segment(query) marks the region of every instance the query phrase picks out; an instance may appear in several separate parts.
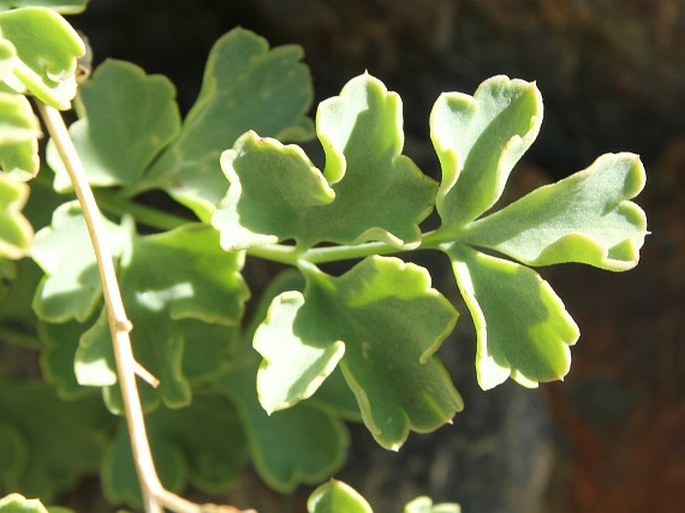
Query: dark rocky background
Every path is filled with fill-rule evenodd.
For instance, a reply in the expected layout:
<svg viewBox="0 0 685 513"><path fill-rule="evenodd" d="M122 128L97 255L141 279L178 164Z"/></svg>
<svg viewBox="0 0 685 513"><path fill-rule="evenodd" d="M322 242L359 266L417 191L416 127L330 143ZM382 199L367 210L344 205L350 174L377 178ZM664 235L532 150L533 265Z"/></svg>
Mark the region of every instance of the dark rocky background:
<svg viewBox="0 0 685 513"><path fill-rule="evenodd" d="M545 119L540 136L513 179L519 191L585 167L602 152L628 150L641 153L648 171L648 186L640 201L648 212L651 232L638 270L616 275L578 266L547 269L545 273L583 330L574 352L573 370L565 382L530 391L508 384L484 395L475 389L472 369L473 335L465 309L454 340L446 341L443 353L468 404L454 424L430 436L414 436L398 455L381 451L364 430L355 428L349 464L339 475L368 496L377 512L399 512L404 501L424 492L439 500L460 500L465 513L510 513L681 512L685 504L685 351L683 346L685 293L685 0L92 0L88 12L72 19L89 37L98 61L107 56L131 60L151 72L167 74L177 85L182 109L188 109L198 91L207 52L218 37L238 24L264 35L273 44L302 44L312 71L317 100L336 94L347 80L367 69L404 97L408 152L426 172L438 176L437 163L427 142L427 115L436 96L445 89L472 92L483 79L498 73L536 81L545 99ZM308 489L285 499L265 490L253 478L232 500L266 513L304 511L302 500ZM456 294L446 269L443 290Z"/></svg>

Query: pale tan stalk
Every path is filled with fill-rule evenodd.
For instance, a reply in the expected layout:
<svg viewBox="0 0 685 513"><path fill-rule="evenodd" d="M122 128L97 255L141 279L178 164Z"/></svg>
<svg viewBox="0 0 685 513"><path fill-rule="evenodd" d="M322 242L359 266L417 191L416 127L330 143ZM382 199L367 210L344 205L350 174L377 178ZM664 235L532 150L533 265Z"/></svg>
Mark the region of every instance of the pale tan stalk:
<svg viewBox="0 0 685 513"><path fill-rule="evenodd" d="M67 171L81 206L95 254L102 284L103 294L113 345L118 377L123 399L124 409L136 469L147 513L162 513L164 508L180 513L240 513L238 509L231 506L201 505L193 503L166 490L159 479L149 445L144 417L136 382L137 375L156 387L158 380L135 360L129 335L133 327L126 313L120 291L102 217L87 179L85 171L59 111L42 103L36 102L42 117Z"/></svg>

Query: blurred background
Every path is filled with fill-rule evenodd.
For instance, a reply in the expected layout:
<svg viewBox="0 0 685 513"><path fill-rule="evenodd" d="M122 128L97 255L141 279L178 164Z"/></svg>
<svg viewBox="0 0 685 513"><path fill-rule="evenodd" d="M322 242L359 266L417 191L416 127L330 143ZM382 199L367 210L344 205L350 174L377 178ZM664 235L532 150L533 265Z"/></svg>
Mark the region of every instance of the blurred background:
<svg viewBox="0 0 685 513"><path fill-rule="evenodd" d="M427 119L432 104L441 91L473 92L480 82L496 73L536 81L546 105L541 134L510 180L518 194L586 167L601 153L627 150L640 154L648 171L648 186L638 201L648 213L650 231L638 269L617 275L577 265L542 270L582 329L581 339L573 351L573 368L566 381L530 391L508 383L489 393L476 391L473 370L474 334L465 308L455 336L444 344L443 354L467 403L453 425L430 436L414 435L398 455L378 448L364 429L354 429L349 464L339 475L368 497L377 512L399 511L406 500L420 494L462 503L464 513L510 513L681 512L685 507L685 280L685 0L152 0L92 0L87 12L70 20L89 37L98 64L105 56L130 60L151 73L164 73L176 84L182 110L187 111L198 92L207 55L216 38L237 25L256 31L275 45L295 43L305 48L305 61L311 68L317 101L338 93L346 81L367 69L404 98L407 152L427 174L437 177L440 171L429 143ZM301 511L307 489L286 500L264 489L255 479L235 494L264 511ZM426 262L445 271L436 285L455 298L453 279L444 263Z"/></svg>

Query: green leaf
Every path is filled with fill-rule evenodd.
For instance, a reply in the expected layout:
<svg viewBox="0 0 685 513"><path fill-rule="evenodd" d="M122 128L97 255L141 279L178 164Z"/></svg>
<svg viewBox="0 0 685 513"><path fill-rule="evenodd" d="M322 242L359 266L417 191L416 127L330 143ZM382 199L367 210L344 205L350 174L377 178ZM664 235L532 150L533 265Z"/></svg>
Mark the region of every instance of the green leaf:
<svg viewBox="0 0 685 513"><path fill-rule="evenodd" d="M44 378L47 382L53 385L59 398L63 400L73 400L93 392L92 388L81 385L77 380L74 369L75 356L79 345L79 340L84 330L83 325L75 321L71 321L59 324L49 323L40 321L38 329L40 339L43 344L40 357L40 363ZM108 374L110 369L105 369Z"/></svg>
<svg viewBox="0 0 685 513"><path fill-rule="evenodd" d="M419 497L406 504L404 509L404 513L461 513L461 509L459 505L454 503L449 503L433 504L433 501L428 497Z"/></svg>
<svg viewBox="0 0 685 513"><path fill-rule="evenodd" d="M268 414L287 408L312 395L335 368L345 352L345 344L342 340L302 341L295 323L305 302L303 294L296 291L289 291L281 294L273 300L263 324L256 331L253 344L255 349L263 356L263 361L258 374L257 388L261 404Z"/></svg>
<svg viewBox="0 0 685 513"><path fill-rule="evenodd" d="M175 88L167 78L160 75L146 75L142 69L132 64L116 60L107 60L95 70L90 80L80 86L77 108L80 120L71 125L69 132L86 170L91 186L106 186L121 185L129 187L133 186L158 153L177 135L180 127L180 116L175 99ZM52 142L48 145L47 161L56 174L54 184L56 190L61 192L72 189L67 172Z"/></svg>
<svg viewBox="0 0 685 513"><path fill-rule="evenodd" d="M2 308L11 292L9 284L17 277L16 266L14 262L0 257L0 315L2 312Z"/></svg>
<svg viewBox="0 0 685 513"><path fill-rule="evenodd" d="M209 226L190 223L178 229L160 234L142 237L133 235L130 243L131 251L120 262L119 279L128 315L134 326L131 336L137 360L161 381L160 387L150 393L153 398L162 398L169 407L179 407L188 404L191 398L188 376L183 372L189 367L202 370L202 376L215 373L221 364L221 356L231 347L235 334L231 328L240 321L249 292L240 273L244 257L238 253L226 253L218 246L218 234ZM94 386L113 386L114 368L109 331L103 315L100 320L81 337L81 345L76 354L76 370L79 383ZM121 405L118 386L107 392L108 406L114 411L120 411ZM197 327L192 321L207 324L205 338L198 336ZM190 364L183 355L192 352ZM187 338L186 329L191 332Z"/></svg>
<svg viewBox="0 0 685 513"><path fill-rule="evenodd" d="M91 317L100 302L101 294L101 286L94 253L80 206L74 201L62 205L54 211L51 226L44 228L37 233L31 249L31 256L46 274L36 291L33 306L37 314L41 319L51 322L65 322L72 319L82 322ZM110 250L115 256L119 254L126 243L125 234L118 226L106 221L105 223L109 238Z"/></svg>
<svg viewBox="0 0 685 513"><path fill-rule="evenodd" d="M307 503L307 507L308 513L372 513L371 507L361 495L348 485L343 482L332 479L330 481L318 487L310 496Z"/></svg>
<svg viewBox="0 0 685 513"><path fill-rule="evenodd" d="M30 447L21 431L16 425L6 422L3 418L0 422L0 483L6 488L4 481L8 480L7 477L20 475L25 470L29 457Z"/></svg>
<svg viewBox="0 0 685 513"><path fill-rule="evenodd" d="M4 342L16 344L23 347L35 349L40 346L34 330L39 322L31 306L32 300L38 283L42 277L42 272L31 259L25 258L18 261L4 260L0 259L0 278L2 286L0 290L0 326L4 327L2 338Z"/></svg>
<svg viewBox="0 0 685 513"><path fill-rule="evenodd" d="M105 445L105 430L111 419L96 396L73 402L63 402L57 399L49 386L40 382L0 381L0 429L3 433L3 441L8 432L16 434L10 438L16 443L21 440L22 445L17 447L19 457L13 465L0 462L0 484L7 489L16 489L28 495L39 496L49 501L58 493L74 485L84 473L96 471L102 459ZM7 448L4 441L0 455L7 456Z"/></svg>
<svg viewBox="0 0 685 513"><path fill-rule="evenodd" d="M38 120L33 113L30 103L23 95L0 92L0 169L18 180L28 180L37 174L39 168L38 145L37 140L41 133Z"/></svg>
<svg viewBox="0 0 685 513"><path fill-rule="evenodd" d="M162 482L168 490L180 493L190 484L203 491L214 494L225 493L234 485L244 469L248 459L247 445L236 413L231 403L221 396L197 394L189 407L178 410L161 408L146 416L147 431L156 466ZM142 504L139 485L131 453L129 437L125 422L121 421L114 440L107 450L101 471L104 493L111 503L126 503L138 509Z"/></svg>
<svg viewBox="0 0 685 513"><path fill-rule="evenodd" d="M511 171L515 164L536 138L542 121L542 100L536 84L497 75L485 81L477 89L473 97L460 93L443 93L435 103L430 117L431 137L440 161L443 175L436 200L437 209L445 226L458 227L480 215L493 206L501 194Z"/></svg>
<svg viewBox="0 0 685 513"><path fill-rule="evenodd" d="M43 7L27 7L19 9L0 12L0 37L12 43L16 51L17 59L14 64L11 77L3 76L6 84L21 93L27 90L45 103L61 110L70 109L70 103L76 93L77 86L75 76L77 58L85 54L85 47L83 42L75 31L64 18L51 9Z"/></svg>
<svg viewBox="0 0 685 513"><path fill-rule="evenodd" d="M48 513L48 511L39 499L28 499L17 493L13 493L1 498L0 499L0 513Z"/></svg>
<svg viewBox="0 0 685 513"><path fill-rule="evenodd" d="M4 79L5 74L11 72L16 58L16 51L12 43L0 37L0 80Z"/></svg>
<svg viewBox="0 0 685 513"><path fill-rule="evenodd" d="M255 388L258 359L252 355L235 359L225 376L215 384L234 403L240 417L248 442L253 463L261 478L271 487L284 493L290 493L301 483L314 484L328 477L343 465L349 440L344 424L325 410L307 402L301 403L291 409L268 416L260 406ZM246 345L247 350L252 350Z"/></svg>
<svg viewBox="0 0 685 513"><path fill-rule="evenodd" d="M338 96L322 102L317 113L317 133L326 154L326 166L322 174L299 147L282 145L276 141L249 133L239 139L233 149L223 154L221 164L231 185L227 196L213 219L213 223L222 233L222 246L229 248L243 248L294 238L301 246L309 247L321 242L356 243L371 240L382 240L398 246L417 244L420 238L418 223L426 217L432 208L436 188L434 182L422 173L409 158L401 154L403 143L401 100L396 93L388 92L383 83L365 73L350 81Z"/></svg>
<svg viewBox="0 0 685 513"><path fill-rule="evenodd" d="M0 174L0 258L19 259L26 254L33 237L33 228L27 219L22 215L21 211L25 204L29 193L28 185L13 181Z"/></svg>
<svg viewBox="0 0 685 513"><path fill-rule="evenodd" d="M312 164L299 146L291 145L285 146L273 139L261 139L255 132L251 131L240 138L233 149L222 153L221 164L231 185L226 199L213 218L212 223L221 229L221 243L224 248L237 249L277 242L281 240L305 236L311 221L309 214L311 210L331 203L336 195L319 170Z"/></svg>
<svg viewBox="0 0 685 513"><path fill-rule="evenodd" d="M148 236L137 236L131 226L109 225L112 254L119 259L118 277L128 315L134 326L131 336L137 359L163 382L157 390L141 389L148 408L156 405L161 397L168 405L178 407L190 402L189 380L204 380L219 370L222 356L236 339L232 328L240 321L249 292L240 274L244 256L239 253L227 253L220 248L218 235L209 225L189 224L172 231ZM78 390L64 367L71 354L75 355L76 380L81 385L109 387L105 396L112 411L120 412L121 400L118 390L109 329L104 309L93 325L94 314L101 301L101 286L90 241L79 208L70 202L58 208L53 217L53 225L38 232L32 255L46 273L34 297L34 309L42 320L58 324L76 319L81 325L78 350L73 347L76 326L43 330L47 336L49 352L44 363L56 373L66 395Z"/></svg>
<svg viewBox="0 0 685 513"><path fill-rule="evenodd" d="M220 392L230 398L235 405L248 440L252 460L257 471L264 481L279 491L290 492L300 483L315 484L328 477L343 465L348 441L348 435L344 425L338 418L347 414L343 395L329 390L327 398L304 402L287 411L268 416L260 405L255 387L260 359L249 343L256 328L266 316L268 305L276 295L291 288L300 289L305 285L301 274L289 269L276 276L269 284L261 296L247 330L245 339L232 357L224 374L216 379L214 384Z"/></svg>
<svg viewBox="0 0 685 513"><path fill-rule="evenodd" d="M446 371L434 353L455 325L457 314L453 307L437 290L430 288L430 276L426 270L395 258L370 257L339 278L329 277L313 267L306 270L307 286L303 294L295 291L282 293L273 301L265 321L255 334L253 346L265 358L259 373L258 388L262 405L269 412L288 407L311 395L339 362L346 380L356 397L365 423L378 442L385 447L397 450L405 440L410 430L422 432L431 431L450 420L464 406Z"/></svg>
<svg viewBox="0 0 685 513"><path fill-rule="evenodd" d="M477 348L476 365L478 384L485 390L490 389L505 381L509 376L522 385L529 387L537 386L538 382L562 379L569 370L571 360L569 346L575 343L579 335L578 327L566 310L561 300L552 289L535 271L513 262L490 256L455 244L447 249L459 288L471 313L477 334Z"/></svg>
<svg viewBox="0 0 685 513"><path fill-rule="evenodd" d="M0 0L0 11L2 11L17 8L33 6L41 6L48 7L62 14L76 14L82 12L85 8L89 0Z"/></svg>
<svg viewBox="0 0 685 513"><path fill-rule="evenodd" d="M347 384L340 368L338 367L329 375L309 400L309 402L327 410L332 414L344 420L354 422L362 422L361 413L355 397Z"/></svg>
<svg viewBox="0 0 685 513"><path fill-rule="evenodd" d="M266 40L244 29L235 29L218 40L210 52L200 93L193 107L184 121L180 135L155 164L137 190L143 190L155 187L164 189L180 202L194 210L201 219L207 221L228 188L219 166L219 156L224 149L231 147L241 134L252 128L265 136L296 139L307 138L311 130L311 121L304 117L313 98L308 68L300 62L302 50L295 46L283 46L270 49Z"/></svg>
<svg viewBox="0 0 685 513"><path fill-rule="evenodd" d="M493 249L528 265L547 265L566 262L579 262L614 271L627 270L637 264L646 233L646 215L640 207L629 200L639 194L645 183L645 172L638 156L627 153L601 155L590 167L554 184L539 188L501 210L470 225L463 239L471 244Z"/></svg>

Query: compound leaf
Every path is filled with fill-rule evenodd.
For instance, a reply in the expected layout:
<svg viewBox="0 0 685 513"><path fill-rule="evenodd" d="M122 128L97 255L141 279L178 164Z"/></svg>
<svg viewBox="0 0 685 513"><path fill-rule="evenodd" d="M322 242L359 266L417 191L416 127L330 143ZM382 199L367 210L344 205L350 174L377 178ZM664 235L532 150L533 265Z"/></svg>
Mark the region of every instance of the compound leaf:
<svg viewBox="0 0 685 513"><path fill-rule="evenodd" d="M85 53L85 45L76 32L65 19L52 9L41 7L27 7L18 9L0 12L0 37L8 41L14 46L17 58L14 63L11 74L5 74L3 78L6 84L20 93L28 91L47 104L62 110L70 109L70 103L76 93L76 75L77 59Z"/></svg>
<svg viewBox="0 0 685 513"><path fill-rule="evenodd" d="M311 233L301 237L307 246L322 240L349 243L378 238L397 245L418 242L420 234L417 224L431 212L436 188L433 181L421 173L412 160L401 154L404 142L401 98L396 93L387 91L383 83L367 74L352 79L344 86L340 95L321 102L317 114L317 133L326 155L324 174L335 190L336 196L335 202L311 215L319 222L310 222Z"/></svg>
<svg viewBox="0 0 685 513"><path fill-rule="evenodd" d="M8 457L5 435L10 434L10 440L23 441L13 462L0 461L0 481L4 488L15 489L32 496L39 496L49 501L59 492L73 485L83 473L96 471L102 459L105 446L105 430L110 418L97 396L71 402L63 402L57 399L49 385L39 382L0 381L0 429L3 433L0 456Z"/></svg>
<svg viewBox="0 0 685 513"><path fill-rule="evenodd" d="M95 70L90 80L80 86L77 107L80 119L71 125L69 132L86 170L90 184L94 186L106 186L121 185L128 187L133 186L158 153L177 135L180 125L180 116L175 99L175 88L167 78L160 75L146 75L142 69L132 64L116 60L107 60ZM63 191L70 189L71 185L65 168L52 142L48 146L47 161L56 174L54 184L56 190Z"/></svg>
<svg viewBox="0 0 685 513"><path fill-rule="evenodd" d="M196 394L190 406L176 410L160 408L146 416L147 429L152 451L161 480L167 489L180 493L190 484L207 493L225 493L240 476L248 460L247 445L234 407L226 398L219 395ZM141 507L142 502L131 451L129 438L125 423L120 422L114 441L106 451L102 468L103 489L109 501L113 503L124 502L136 508Z"/></svg>
<svg viewBox="0 0 685 513"><path fill-rule="evenodd" d="M464 406L446 371L434 353L455 325L457 314L453 307L437 290L430 288L430 277L425 269L395 258L369 257L341 277L333 278L313 267L306 270L307 286L303 295L298 292L287 292L275 298L264 324L255 332L254 347L265 357L259 375L258 388L262 405L268 411L284 408L310 396L333 369L338 361L348 384L356 396L364 422L378 442L385 447L396 449L404 443L410 429L421 432L431 431L450 420Z"/></svg>
<svg viewBox="0 0 685 513"><path fill-rule="evenodd" d="M646 216L641 208L629 200L639 194L645 184L645 172L638 156L627 153L601 155L590 167L554 184L539 188L519 200L496 212L471 224L463 240L473 245L491 248L526 264L539 266L567 262L579 262L614 271L625 270L636 266L646 233Z"/></svg>
<svg viewBox="0 0 685 513"><path fill-rule="evenodd" d="M0 175L0 259L19 259L26 254L33 237L33 228L27 219L22 215L21 211L25 204L30 190L26 184L18 183Z"/></svg>
<svg viewBox="0 0 685 513"><path fill-rule="evenodd" d="M443 93L435 103L430 118L431 137L440 161L443 176L436 199L436 206L445 227L458 227L480 215L495 204L502 192L512 168L536 138L542 121L542 100L536 84L497 75L483 82L472 96L460 93Z"/></svg>
<svg viewBox="0 0 685 513"><path fill-rule="evenodd" d="M41 133L39 123L32 110L30 103L23 95L10 93L0 92L0 169L18 180L27 180L35 176L39 169L38 146L37 140Z"/></svg>
<svg viewBox="0 0 685 513"><path fill-rule="evenodd" d="M322 241L354 243L370 240L382 240L398 246L417 244L420 237L418 223L426 217L432 208L436 187L433 181L422 173L409 158L401 154L403 143L401 100L396 93L388 92L382 82L366 74L349 81L338 96L322 102L317 113L317 132L326 154L326 165L323 173L316 168L299 147L282 145L276 141L250 133L239 139L233 149L224 153L221 163L230 184L229 192L212 221L222 233L222 244L228 248L241 248L294 238L301 246L308 247Z"/></svg>
<svg viewBox="0 0 685 513"><path fill-rule="evenodd" d="M332 479L330 481L320 486L312 492L308 500L307 505L308 513L372 513L372 509L366 500L355 490L344 482Z"/></svg>
<svg viewBox="0 0 685 513"><path fill-rule="evenodd" d="M568 346L575 343L579 335L578 327L565 309L561 300L552 289L534 270L510 261L490 256L456 244L447 249L459 288L471 313L477 334L476 366L478 383L485 390L492 388L503 382L510 376L520 384L530 387L537 386L538 382L557 380L564 377L570 366L570 351Z"/></svg>
<svg viewBox="0 0 685 513"><path fill-rule="evenodd" d="M235 29L218 40L210 52L199 96L183 123L180 135L153 166L138 190L155 187L163 188L179 201L195 211L201 219L207 221L228 188L219 166L219 156L224 149L232 146L239 136L251 128L266 136L305 139L311 131L311 122L305 116L311 102L312 94L308 68L300 62L302 50L295 46L283 46L270 49L266 40L244 29Z"/></svg>

